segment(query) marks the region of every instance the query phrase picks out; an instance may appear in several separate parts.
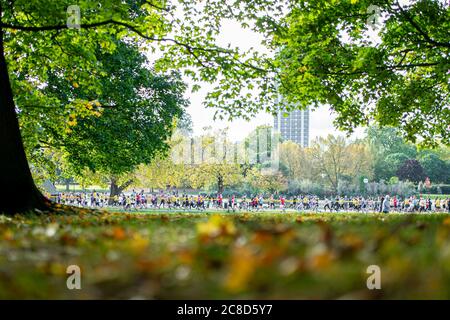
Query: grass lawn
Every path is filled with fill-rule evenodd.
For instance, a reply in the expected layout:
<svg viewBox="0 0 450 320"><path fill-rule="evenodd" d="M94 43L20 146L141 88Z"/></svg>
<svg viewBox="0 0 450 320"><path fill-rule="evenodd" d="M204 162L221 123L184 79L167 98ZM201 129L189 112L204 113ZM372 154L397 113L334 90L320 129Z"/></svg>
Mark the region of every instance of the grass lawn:
<svg viewBox="0 0 450 320"><path fill-rule="evenodd" d="M450 198L450 195L446 194L428 194L424 193L421 195L425 198L435 199L437 198L441 199L445 199Z"/></svg>
<svg viewBox="0 0 450 320"><path fill-rule="evenodd" d="M100 214L82 213L75 215L52 215L48 216L18 215L10 218L0 215L0 298L73 298L77 299L98 298L188 298L257 298L289 299L324 298L388 299L393 298L450 298L450 216L443 214L391 214L387 215L339 213L335 214L263 213L159 213L151 212L141 213L105 212ZM78 265L81 269L81 290L68 290L66 268L70 265ZM365 283L370 275L365 272L370 265L378 265L381 269L381 290L368 290Z"/></svg>

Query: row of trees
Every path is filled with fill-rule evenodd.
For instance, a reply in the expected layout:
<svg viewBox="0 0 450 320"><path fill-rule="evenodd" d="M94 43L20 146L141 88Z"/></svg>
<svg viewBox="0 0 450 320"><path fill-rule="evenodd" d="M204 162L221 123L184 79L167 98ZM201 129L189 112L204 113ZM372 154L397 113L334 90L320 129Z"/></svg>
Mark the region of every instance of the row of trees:
<svg viewBox="0 0 450 320"><path fill-rule="evenodd" d="M304 148L291 141L283 141L277 136L271 135L271 126L260 126L239 144L228 140L227 129L213 131L211 127L205 128L202 135L192 138L192 125L190 117L184 115L178 123L178 130L166 141L159 142L168 147L148 156L152 159L143 160L142 147L153 148L145 144L125 150L127 156L121 154L119 160L113 157L109 161L108 145L116 142L109 139L108 128L98 127L103 130L99 135L106 135L103 155L101 145L97 146L94 151L86 150L87 155L100 154L106 162L95 162L96 157L89 156L90 163L76 167L69 156L62 156L50 167L54 170L41 170L42 178L62 181L69 177L84 186L97 185L110 188L111 196L118 195L128 187L163 190L167 188L203 190L209 192L248 194L286 192L292 194L304 193L325 194L358 194L362 193L377 194L387 192L407 194L415 191L419 182L423 183L426 177L434 183L449 183L450 161L448 148L442 147L431 150L418 150L416 146L405 142L394 129L389 127L383 128L372 127L367 130L366 137L353 142L341 136L320 137L312 141L310 148ZM126 144L134 142L129 136L123 135L119 143ZM53 153L48 162L52 163L56 154L62 155L60 151ZM112 130L120 130L120 125L112 125ZM90 142L87 136L82 143ZM134 121L129 125L137 125Z"/></svg>
<svg viewBox="0 0 450 320"><path fill-rule="evenodd" d="M268 164L261 161L240 163L227 161L211 163L207 158L198 163L175 163L169 158L163 159L159 158L150 165L142 165L136 172L136 186L146 188L151 187L162 189L173 187L184 189L199 189L210 192L261 193L287 192L293 194L297 193L336 194L349 194L364 193L377 194L387 192L406 194L416 191L419 182L423 182L427 176L434 183L449 183L450 159L449 149L443 146L432 150L419 150L413 145L405 142L394 129L372 127L367 130L366 138L354 141L350 141L342 136L334 136L320 137L314 140L309 148L303 148L291 141L280 141L278 151L279 171L267 171ZM207 132L201 137L205 148L214 141L214 134ZM247 137L246 142L255 138L257 131L267 130L267 127L260 127ZM234 145L230 144L224 148L232 149ZM216 132L215 136L225 134Z"/></svg>
<svg viewBox="0 0 450 320"><path fill-rule="evenodd" d="M401 180L408 180L417 183L424 180L428 177L432 182L448 184L450 179L450 148L445 145L440 145L433 149L418 149L416 145L404 141L400 136L398 130L389 126L381 129L376 127L370 127L367 131L366 141L370 147L370 151L373 157L374 165L373 163L374 178L377 182L382 179L388 181L391 177L396 176Z"/></svg>

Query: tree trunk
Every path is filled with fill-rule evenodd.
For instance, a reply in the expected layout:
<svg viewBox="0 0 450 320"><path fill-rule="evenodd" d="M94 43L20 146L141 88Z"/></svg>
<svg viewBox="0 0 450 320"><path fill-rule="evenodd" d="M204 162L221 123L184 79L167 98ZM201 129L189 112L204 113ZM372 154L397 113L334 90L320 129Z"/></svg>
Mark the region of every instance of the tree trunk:
<svg viewBox="0 0 450 320"><path fill-rule="evenodd" d="M114 196L118 196L127 188L133 183L133 180L131 179L126 182L122 185L119 186L117 183L117 179L115 178L110 178L110 194L108 202L109 205L112 205Z"/></svg>
<svg viewBox="0 0 450 320"><path fill-rule="evenodd" d="M110 188L110 194L108 202L108 205L112 205L113 203L113 198L120 195L122 191L118 185L115 179L111 179Z"/></svg>
<svg viewBox="0 0 450 320"><path fill-rule="evenodd" d="M19 212L24 212L36 209L44 210L49 208L51 202L45 198L37 188L33 180L26 156L20 132L19 125L14 103L11 85L8 74L3 44L3 31L0 27L0 148L1 152L0 159L0 181L1 189L0 213L9 214L13 214ZM0 20L2 13L0 7Z"/></svg>
<svg viewBox="0 0 450 320"><path fill-rule="evenodd" d="M224 190L223 179L222 175L219 174L217 178L218 178L218 193L222 194Z"/></svg>

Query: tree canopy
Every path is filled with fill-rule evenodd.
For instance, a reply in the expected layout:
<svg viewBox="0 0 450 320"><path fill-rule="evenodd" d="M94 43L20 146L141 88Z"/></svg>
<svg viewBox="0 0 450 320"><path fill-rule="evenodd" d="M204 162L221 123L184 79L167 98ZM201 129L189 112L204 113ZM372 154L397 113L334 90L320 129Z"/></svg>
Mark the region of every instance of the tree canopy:
<svg viewBox="0 0 450 320"><path fill-rule="evenodd" d="M429 153L420 158L419 161L424 170L425 175L430 178L431 182L440 182L447 183L450 179L450 161L445 161L439 158L439 156L433 153Z"/></svg>
<svg viewBox="0 0 450 320"><path fill-rule="evenodd" d="M397 175L400 179L405 180L407 180L415 182L420 182L424 180L425 178L425 174L423 168L419 162L420 161L418 161L414 159L409 159L411 160L407 160L398 168L397 173Z"/></svg>
<svg viewBox="0 0 450 320"><path fill-rule="evenodd" d="M324 0L304 1L292 1L289 13L279 23L280 27L274 36L273 47L277 49L276 66L279 70L279 90L294 107L329 105L337 114L336 124L339 128L352 132L358 125L377 124L397 127L407 140L428 145L435 145L440 142L450 144L450 33L450 8L446 1L428 0L409 1L405 5L396 0Z"/></svg>
<svg viewBox="0 0 450 320"><path fill-rule="evenodd" d="M141 163L149 163L157 152L165 151L168 147L166 142L171 135L175 120L183 117L184 109L187 103L182 96L186 87L177 74L161 75L156 74L147 66L148 61L135 45L117 41L115 50L111 53L97 53L96 58L101 64L104 75L99 77L102 93L93 101L89 91L82 87L74 88L68 79L59 77L56 70L51 69L47 84L42 90L42 95L59 103L56 108L45 106L24 109L19 113L25 145L33 152L37 152L42 158L42 149L48 148L61 152L76 175L85 169L101 172L111 176L133 171L134 167ZM72 102L82 100L85 108L83 113L73 111ZM46 110L45 117L41 117Z"/></svg>

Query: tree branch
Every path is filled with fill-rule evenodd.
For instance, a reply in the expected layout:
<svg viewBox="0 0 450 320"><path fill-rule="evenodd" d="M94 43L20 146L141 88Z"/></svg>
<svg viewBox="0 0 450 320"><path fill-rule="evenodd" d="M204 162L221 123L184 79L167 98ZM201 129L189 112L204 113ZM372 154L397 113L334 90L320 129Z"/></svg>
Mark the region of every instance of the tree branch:
<svg viewBox="0 0 450 320"><path fill-rule="evenodd" d="M161 7L152 3L151 2L147 0L146 2L145 0L145 3L154 8L160 10L167 12L171 12L170 11L168 7Z"/></svg>
<svg viewBox="0 0 450 320"><path fill-rule="evenodd" d="M134 181L133 179L130 179L124 183L120 186L118 186L118 188L121 192L122 191L129 187Z"/></svg>
<svg viewBox="0 0 450 320"><path fill-rule="evenodd" d="M431 38L419 25L409 14L407 11L402 8L398 1L394 4L398 7L401 13L405 18L418 32L425 40L427 42L439 47L443 47L450 48L450 43L447 43L439 42Z"/></svg>
<svg viewBox="0 0 450 320"><path fill-rule="evenodd" d="M145 34L135 26L122 21L118 21L113 19L108 19L103 21L92 23L88 23L80 24L80 28L85 29L95 28L108 25L115 25L123 27L147 40L161 42L171 42L186 49L188 53L194 56L194 57L200 65L206 68L208 67L198 56L195 51L214 53L221 53L229 55L240 65L262 72L268 72L268 70L263 69L248 63L239 61L234 58L234 52L231 50L225 49L218 47L212 47L208 48L202 47L192 46L188 44L172 38L163 38L152 37ZM0 28L23 31L35 32L42 31L48 31L68 29L66 24L61 25L39 26L33 26L13 25L4 23L0 23Z"/></svg>

